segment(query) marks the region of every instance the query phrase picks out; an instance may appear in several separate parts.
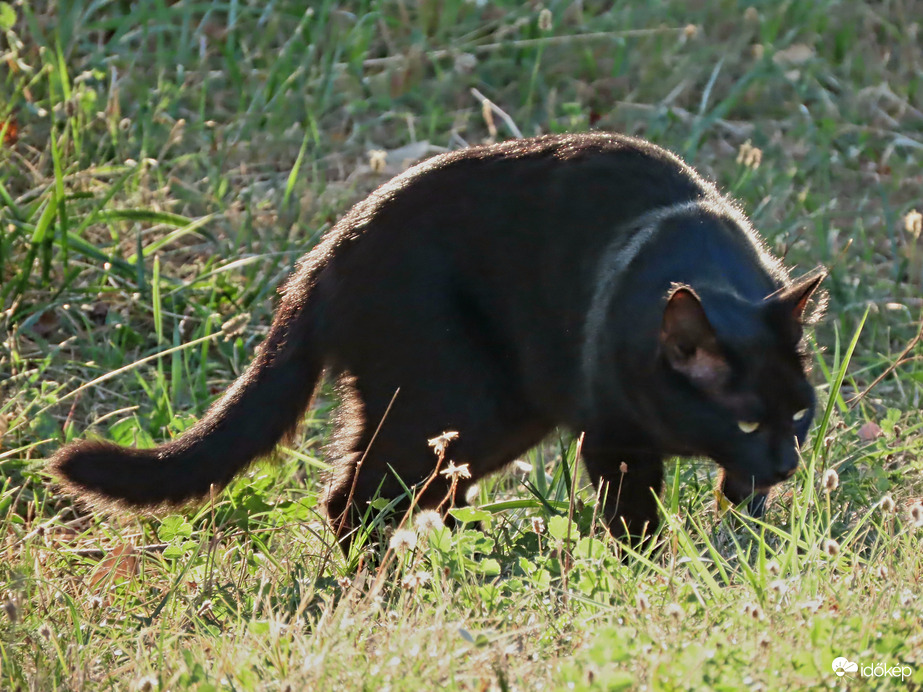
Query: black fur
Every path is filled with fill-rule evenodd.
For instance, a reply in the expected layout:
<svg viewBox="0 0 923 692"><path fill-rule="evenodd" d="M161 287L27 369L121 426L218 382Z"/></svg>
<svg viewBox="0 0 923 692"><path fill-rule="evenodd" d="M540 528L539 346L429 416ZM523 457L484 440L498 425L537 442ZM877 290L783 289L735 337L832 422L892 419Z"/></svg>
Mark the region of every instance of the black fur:
<svg viewBox="0 0 923 692"><path fill-rule="evenodd" d="M793 423L792 415L815 404L799 353L802 313L822 274L793 284L777 261L768 255L741 213L676 157L649 143L617 135L588 134L540 137L452 152L422 163L383 186L350 211L304 261L286 286L269 336L250 368L192 429L173 441L150 450L131 450L95 441L64 446L50 461L71 492L104 503L144 506L182 502L224 485L253 459L266 454L298 424L323 369L343 377L349 400L326 497L328 513L347 532L376 490L393 497L403 491L391 468L409 485L424 481L434 470L435 456L426 441L449 429L460 433L448 450L455 464L468 463L474 480L504 466L559 426L586 432L583 454L594 483L610 483L605 514L614 529L636 535L658 524L653 491L661 490L664 456L706 454L725 468L725 491L736 502L789 476L797 460L795 439L804 440L811 414ZM420 504L438 505L448 487L440 475ZM739 421L758 421L760 428L749 434L740 430Z"/></svg>

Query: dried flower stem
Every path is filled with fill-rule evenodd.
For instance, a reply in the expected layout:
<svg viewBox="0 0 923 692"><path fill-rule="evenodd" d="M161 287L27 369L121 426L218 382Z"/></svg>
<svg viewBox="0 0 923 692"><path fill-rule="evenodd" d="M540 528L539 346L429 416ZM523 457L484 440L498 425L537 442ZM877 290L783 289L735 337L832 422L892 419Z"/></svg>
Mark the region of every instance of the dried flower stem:
<svg viewBox="0 0 923 692"><path fill-rule="evenodd" d="M923 316L921 316L920 328L917 334L907 345L894 362L869 385L861 392L846 402L850 409L854 408L862 399L868 395L870 391L899 367L913 359L906 357L917 345L923 338Z"/></svg>
<svg viewBox="0 0 923 692"><path fill-rule="evenodd" d="M577 463L582 451L585 436L585 432L581 432L576 444L574 458L574 464L573 471L570 475L570 480L571 484L570 491L568 513L568 519L565 543L562 550L562 558L566 555L570 556L570 551L571 533L573 522L573 516L575 501L575 492L577 480ZM569 567L573 565L573 558L561 561L563 576L563 603L567 608L568 600L568 589Z"/></svg>

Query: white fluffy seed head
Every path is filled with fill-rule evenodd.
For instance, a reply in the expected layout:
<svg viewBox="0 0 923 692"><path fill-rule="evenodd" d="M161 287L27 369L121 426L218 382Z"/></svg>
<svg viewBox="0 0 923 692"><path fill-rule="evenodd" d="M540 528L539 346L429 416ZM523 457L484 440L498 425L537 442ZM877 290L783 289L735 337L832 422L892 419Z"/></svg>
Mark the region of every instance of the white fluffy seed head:
<svg viewBox="0 0 923 692"><path fill-rule="evenodd" d="M885 494L882 498L879 503L881 509L885 514L892 513L895 509L896 505L895 502L890 494Z"/></svg>
<svg viewBox="0 0 923 692"><path fill-rule="evenodd" d="M911 522L917 527L923 526L923 503L917 502L912 505L909 509L909 514Z"/></svg>
<svg viewBox="0 0 923 692"><path fill-rule="evenodd" d="M414 522L416 529L421 533L428 533L444 527L444 522L438 512L431 510L425 510L416 515Z"/></svg>
<svg viewBox="0 0 923 692"><path fill-rule="evenodd" d="M406 529L402 529L395 532L392 536L389 545L396 553L401 554L412 550L416 547L417 539L417 534L412 530Z"/></svg>
<svg viewBox="0 0 923 692"><path fill-rule="evenodd" d="M833 469L827 469L824 474L823 479L823 487L825 492L829 493L835 490L838 486L839 481L837 472Z"/></svg>

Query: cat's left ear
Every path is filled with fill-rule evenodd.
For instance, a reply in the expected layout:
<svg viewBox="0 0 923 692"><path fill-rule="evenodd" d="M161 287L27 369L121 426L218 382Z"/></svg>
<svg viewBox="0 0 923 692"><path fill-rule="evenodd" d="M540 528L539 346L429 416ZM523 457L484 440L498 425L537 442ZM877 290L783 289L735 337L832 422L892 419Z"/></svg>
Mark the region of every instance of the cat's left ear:
<svg viewBox="0 0 923 692"><path fill-rule="evenodd" d="M792 330L792 336L795 341L800 340L803 332L804 317L807 306L810 300L827 274L825 267L818 267L798 279L791 285L783 288L766 298L774 312L781 314Z"/></svg>
<svg viewBox="0 0 923 692"><path fill-rule="evenodd" d="M729 367L719 346L715 332L705 313L698 296L690 287L679 286L669 294L664 311L660 335L661 348L667 362L673 370L685 376L695 384L706 391L718 390L727 379Z"/></svg>

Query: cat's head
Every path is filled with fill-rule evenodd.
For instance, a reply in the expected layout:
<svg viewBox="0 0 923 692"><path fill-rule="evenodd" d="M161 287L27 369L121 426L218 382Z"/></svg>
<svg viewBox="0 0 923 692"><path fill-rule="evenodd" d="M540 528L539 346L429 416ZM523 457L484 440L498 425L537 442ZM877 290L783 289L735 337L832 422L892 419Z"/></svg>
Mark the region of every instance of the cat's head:
<svg viewBox="0 0 923 692"><path fill-rule="evenodd" d="M794 474L799 462L798 447L804 442L813 418L816 400L813 388L808 381L802 340L806 306L827 272L818 269L755 304L730 294L703 289L701 295L688 286L673 287L667 299L660 331L660 362L670 383L675 439L691 453L711 457L726 470L726 482L737 488L764 490Z"/></svg>

